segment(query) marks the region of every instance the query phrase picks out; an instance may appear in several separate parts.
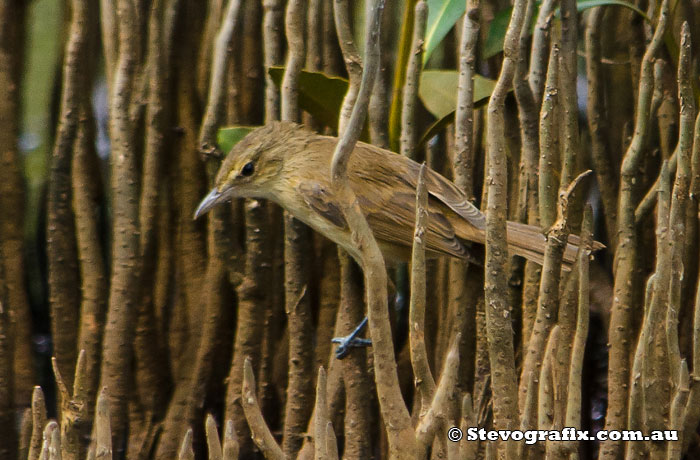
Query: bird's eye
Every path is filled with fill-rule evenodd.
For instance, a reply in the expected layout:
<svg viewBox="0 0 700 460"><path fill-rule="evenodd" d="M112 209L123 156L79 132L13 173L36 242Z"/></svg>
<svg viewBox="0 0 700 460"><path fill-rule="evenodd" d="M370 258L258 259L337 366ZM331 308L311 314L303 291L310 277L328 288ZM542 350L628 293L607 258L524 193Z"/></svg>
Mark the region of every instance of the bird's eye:
<svg viewBox="0 0 700 460"><path fill-rule="evenodd" d="M243 167L240 173L244 176L249 176L253 174L254 170L254 166L253 162L247 162Z"/></svg>

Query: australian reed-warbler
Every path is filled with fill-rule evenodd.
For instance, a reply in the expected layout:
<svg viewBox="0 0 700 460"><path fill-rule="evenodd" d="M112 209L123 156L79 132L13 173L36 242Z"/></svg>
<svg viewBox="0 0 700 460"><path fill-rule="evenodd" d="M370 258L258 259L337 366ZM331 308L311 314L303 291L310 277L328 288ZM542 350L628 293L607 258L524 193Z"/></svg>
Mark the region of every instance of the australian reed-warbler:
<svg viewBox="0 0 700 460"><path fill-rule="evenodd" d="M344 216L334 196L330 175L332 156L338 139L313 133L294 123L273 122L250 133L235 146L224 160L218 172L213 189L201 202L193 217L197 218L216 205L235 197L261 198L275 202L297 218L345 249L357 259L357 254ZM366 143L358 142L351 156L348 171L351 186L385 259L393 261L410 261L415 219L416 190L420 164L408 158ZM426 241L427 257L447 256L468 259L469 242L485 243L485 216L452 182L433 170L426 168L426 183L429 195L429 223ZM542 264L546 240L540 228L515 222L507 222L507 242L511 253ZM568 270L576 257L578 237L571 235L563 256L564 268Z"/></svg>

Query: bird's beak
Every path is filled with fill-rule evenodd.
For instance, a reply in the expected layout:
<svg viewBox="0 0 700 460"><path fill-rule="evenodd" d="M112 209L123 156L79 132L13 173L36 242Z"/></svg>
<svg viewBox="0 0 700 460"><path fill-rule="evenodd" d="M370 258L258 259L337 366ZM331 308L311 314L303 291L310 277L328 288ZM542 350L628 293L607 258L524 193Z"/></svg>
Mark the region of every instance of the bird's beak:
<svg viewBox="0 0 700 460"><path fill-rule="evenodd" d="M219 192L215 186L206 196L200 203L194 214L193 220L195 220L209 211L213 207L217 204L219 200L223 197L223 193Z"/></svg>

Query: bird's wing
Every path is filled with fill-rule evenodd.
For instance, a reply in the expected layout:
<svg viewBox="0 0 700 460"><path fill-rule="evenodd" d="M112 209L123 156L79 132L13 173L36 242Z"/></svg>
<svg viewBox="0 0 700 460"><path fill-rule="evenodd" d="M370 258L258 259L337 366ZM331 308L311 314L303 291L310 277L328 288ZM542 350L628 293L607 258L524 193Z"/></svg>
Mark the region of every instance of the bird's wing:
<svg viewBox="0 0 700 460"><path fill-rule="evenodd" d="M428 192L433 197L444 204L474 227L478 231L484 231L486 226L485 216L477 207L470 202L465 194L453 183L432 169L426 167L426 176ZM361 154L357 158L358 163L372 164L374 169L384 169L384 174L374 174L374 177L384 177L391 178L395 186L399 180L403 185L409 186L414 192L417 187L418 176L420 171L420 164L400 155L402 162L390 161L382 161L382 157L394 156L395 159L397 154L369 144L359 143L360 147L357 151ZM391 166L399 166L399 170L391 170Z"/></svg>
<svg viewBox="0 0 700 460"><path fill-rule="evenodd" d="M396 192L385 198L381 193L366 193L357 196L359 203L376 238L392 244L410 248L412 244L415 221L415 193L408 193ZM440 212L429 211L426 249L430 252L442 254L460 258L469 258L468 250L461 241L456 237L454 229L448 219Z"/></svg>
<svg viewBox="0 0 700 460"><path fill-rule="evenodd" d="M299 184L296 188L298 192L308 206L313 209L316 213L334 225L342 229L348 229L348 225L343 214L341 209L334 203L334 198L327 188L317 183L311 182L304 182Z"/></svg>
<svg viewBox="0 0 700 460"><path fill-rule="evenodd" d="M484 230L486 225L485 216L477 207L468 200L466 195L454 184L441 175L431 169L426 169L426 175L428 182L428 189L430 194L439 200L479 230Z"/></svg>
<svg viewBox="0 0 700 460"><path fill-rule="evenodd" d="M390 198L376 189L376 184L368 186L367 193L357 194L360 206L377 240L396 245L410 248L413 237L415 214L415 194L407 193L395 193ZM429 212L429 225L426 242L426 250L461 258L468 258L467 248L456 238L454 230L449 221L440 212ZM330 223L342 229L348 229L348 224L340 208L335 204L331 191L323 185L313 182L305 182L297 185L296 190L311 209Z"/></svg>

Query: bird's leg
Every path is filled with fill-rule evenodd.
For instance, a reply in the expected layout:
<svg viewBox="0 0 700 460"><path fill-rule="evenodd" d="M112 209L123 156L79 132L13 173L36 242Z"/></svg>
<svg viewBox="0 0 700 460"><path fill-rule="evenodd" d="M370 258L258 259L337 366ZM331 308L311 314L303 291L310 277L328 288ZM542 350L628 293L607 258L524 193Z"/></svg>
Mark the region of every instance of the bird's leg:
<svg viewBox="0 0 700 460"><path fill-rule="evenodd" d="M393 301L394 307L398 314L400 325L402 317L405 324L407 307L408 278L407 265L402 262L397 269L397 277L396 284L392 282L392 278L388 278L389 290L394 292ZM352 347L367 347L372 345L371 339L366 339L357 337L368 322L368 318L366 316L351 333L344 337L335 337L331 341L340 345L335 349L335 358L342 359L349 354ZM403 338L399 335L399 339ZM407 329L407 326L402 329Z"/></svg>
<svg viewBox="0 0 700 460"><path fill-rule="evenodd" d="M350 351L351 347L364 347L371 346L372 343L370 339L359 338L357 337L368 322L368 318L366 316L357 327L348 335L344 337L337 337L330 340L334 343L339 344L335 351L335 357L338 359L343 359Z"/></svg>

